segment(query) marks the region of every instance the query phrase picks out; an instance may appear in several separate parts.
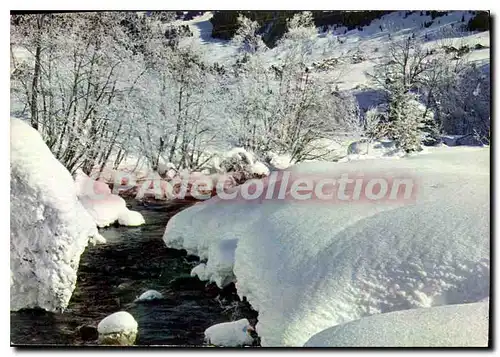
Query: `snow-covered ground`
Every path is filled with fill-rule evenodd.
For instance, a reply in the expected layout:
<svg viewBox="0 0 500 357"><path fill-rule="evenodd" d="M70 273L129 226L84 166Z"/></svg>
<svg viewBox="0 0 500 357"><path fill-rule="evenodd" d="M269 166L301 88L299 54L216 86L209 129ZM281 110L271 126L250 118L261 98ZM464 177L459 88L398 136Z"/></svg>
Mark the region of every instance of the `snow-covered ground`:
<svg viewBox="0 0 500 357"><path fill-rule="evenodd" d="M350 322L327 329L311 337L304 346L309 347L440 347L487 347L488 343L489 315L489 302L479 302L470 304L462 304L429 308L408 310L376 315Z"/></svg>
<svg viewBox="0 0 500 357"><path fill-rule="evenodd" d="M208 261L202 270L204 277L222 284L236 279L238 294L245 297L259 313L257 328L263 346L301 346L315 333L332 326L376 314L408 309L475 302L489 295L489 148L436 147L423 154L396 160L367 160L338 163L313 162L300 164L290 168L293 174L316 175L323 177L336 177L345 172L361 172L367 175L409 173L418 179L418 194L415 202L372 203L368 202L341 203L273 201L226 203L217 198L193 206L179 213L168 222L164 237L166 246L183 249ZM234 255L227 250L235 246Z"/></svg>
<svg viewBox="0 0 500 357"><path fill-rule="evenodd" d="M93 219L79 202L72 177L60 162L56 160L37 131L28 124L18 119L11 119L11 166L10 182L11 186L10 201L11 218L10 227L10 266L11 272L10 299L10 310L38 307L50 311L60 311L65 309L68 304L76 283L76 274L80 258L90 238L97 241L101 240Z"/></svg>

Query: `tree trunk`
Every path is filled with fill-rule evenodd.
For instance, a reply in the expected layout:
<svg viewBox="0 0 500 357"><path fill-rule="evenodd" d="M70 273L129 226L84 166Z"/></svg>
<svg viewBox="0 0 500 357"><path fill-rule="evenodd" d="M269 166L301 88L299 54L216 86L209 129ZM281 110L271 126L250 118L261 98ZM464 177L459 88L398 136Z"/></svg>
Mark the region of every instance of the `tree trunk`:
<svg viewBox="0 0 500 357"><path fill-rule="evenodd" d="M39 15L41 16L37 16L37 28L38 26L37 40L35 54L35 58L34 71L32 85L31 108L31 125L34 129L38 130L38 102L37 104L38 96L38 84L40 73L41 63L40 65L41 49L41 37L42 25L44 14Z"/></svg>

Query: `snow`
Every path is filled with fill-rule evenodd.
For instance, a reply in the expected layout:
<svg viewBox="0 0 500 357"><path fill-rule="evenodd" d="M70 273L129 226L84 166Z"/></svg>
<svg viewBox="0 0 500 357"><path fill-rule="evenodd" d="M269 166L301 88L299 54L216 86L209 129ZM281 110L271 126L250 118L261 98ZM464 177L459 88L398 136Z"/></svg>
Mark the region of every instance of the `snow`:
<svg viewBox="0 0 500 357"><path fill-rule="evenodd" d="M255 162L250 168L250 172L255 175L263 176L267 176L269 173L269 169L266 165L261 162Z"/></svg>
<svg viewBox="0 0 500 357"><path fill-rule="evenodd" d="M257 159L255 154L240 147L238 147L214 156L211 162L211 170L214 174L213 178L216 180L220 174L221 175L233 172L238 176L251 177L260 176L267 176L270 171L267 165L261 162ZM192 176L195 173L191 173Z"/></svg>
<svg viewBox="0 0 500 357"><path fill-rule="evenodd" d="M121 212L118 217L118 222L120 225L129 226L139 226L145 224L145 220L141 213L134 211L132 211L127 209Z"/></svg>
<svg viewBox="0 0 500 357"><path fill-rule="evenodd" d="M315 36L310 60L318 62L324 59L335 58L342 59L334 72L325 72L325 81L342 73L339 89L361 91L369 82L367 73L372 72L375 66L380 60L389 43L389 33L393 39L403 38L413 34L426 41L426 48L438 48L445 44L458 48L464 44L473 46L479 43L485 46L490 46L490 36L488 31L478 33L458 32L452 27L467 23L473 15L468 11L450 11L448 15L437 17L429 28L422 27L424 23L432 20L430 15L420 16L419 10L405 17L405 11L395 11L372 21L370 25L364 26L362 31L355 29L351 30L344 34L345 27L337 27L328 37L323 33L319 33ZM210 20L213 15L210 11L188 21L177 21L176 24L189 25L194 37L184 40L188 43L197 42L203 49L207 61L227 65L233 62L238 49L228 40L215 39L211 37L212 26ZM467 60L481 62L490 60L489 48L479 50L473 50ZM266 53L266 59L269 65L276 64L276 60L282 55L274 48ZM352 63L347 59L360 52L365 59L360 63ZM463 15L465 22L460 22Z"/></svg>
<svg viewBox="0 0 500 357"><path fill-rule="evenodd" d="M90 236L89 243L91 243L93 245L99 244L103 244L107 242L106 238L101 235L101 234L98 233L91 237Z"/></svg>
<svg viewBox="0 0 500 357"><path fill-rule="evenodd" d="M108 226L117 221L119 224L127 226L139 226L145 223L143 216L139 212L128 210L125 200L119 196L112 194L108 186L103 182L93 180L81 171L77 171L74 184L80 201L87 211L93 218L97 226L101 228Z"/></svg>
<svg viewBox="0 0 500 357"><path fill-rule="evenodd" d="M124 311L119 311L108 316L99 322L98 327L98 333L103 334L107 334L117 332L132 332L137 331L138 325L136 321L133 316L129 313Z"/></svg>
<svg viewBox="0 0 500 357"><path fill-rule="evenodd" d="M11 138L10 211L11 209L10 238L11 297L10 310L38 307L50 311L62 311L67 307L76 283L76 275L80 257L90 238L93 242L102 240L92 218L78 201L74 183L70 173L64 167L52 154L37 131L23 121L14 118L10 120Z"/></svg>
<svg viewBox="0 0 500 357"><path fill-rule="evenodd" d="M163 295L159 292L155 290L147 290L147 291L140 295L139 298L136 299L136 301L147 301L163 299Z"/></svg>
<svg viewBox="0 0 500 357"><path fill-rule="evenodd" d="M489 307L489 302L480 302L478 303L451 305L447 306L401 311L367 317L330 328L316 334L307 341L304 347L484 347L488 347Z"/></svg>
<svg viewBox="0 0 500 357"><path fill-rule="evenodd" d="M259 322L256 327L263 346L301 346L315 333L332 326L376 314L409 309L479 301L489 296L489 150L485 148L459 147L451 148L445 147L429 148L427 155L415 155L396 160L365 160L340 163L310 162L291 166L292 173L336 177L346 172L394 174L404 172L415 176L419 185L416 202L386 202L324 203L263 200L225 203L218 196L176 214L168 223L163 238L167 246L186 250L208 262L198 269L206 279L211 279L223 284L235 278L238 294L247 298L252 307L259 312ZM235 248L233 261L230 253L219 246L228 239ZM233 264L233 273L228 269Z"/></svg>
<svg viewBox="0 0 500 357"><path fill-rule="evenodd" d="M232 239L224 239L210 246L208 254L210 258L206 264L202 263L196 266L191 272L191 276L198 276L200 280L207 280L211 282L215 282L220 288L230 283L235 281L233 273L234 256L237 245L237 239Z"/></svg>
<svg viewBox="0 0 500 357"><path fill-rule="evenodd" d="M119 215L126 210L127 210L125 200L119 196L110 194L102 197L91 198L90 196L80 196L80 201L94 219L98 227L101 228L108 226L118 220Z"/></svg>
<svg viewBox="0 0 500 357"><path fill-rule="evenodd" d="M292 165L293 161L290 155L286 154L281 155L271 152L269 153L268 154L268 160L271 167L277 170L283 170L287 168Z"/></svg>
<svg viewBox="0 0 500 357"><path fill-rule="evenodd" d="M108 185L104 182L92 179L88 176L80 169L75 173L75 185L77 192L79 196L104 195L108 195L112 193Z"/></svg>
<svg viewBox="0 0 500 357"><path fill-rule="evenodd" d="M371 142L359 141L355 141L350 144L347 149L347 155L344 157L338 160L338 162L344 162L356 160L361 160L376 159L380 158L389 159L399 158L404 156L407 154L403 151L397 149L394 142L390 140L375 140Z"/></svg>
<svg viewBox="0 0 500 357"><path fill-rule="evenodd" d="M253 340L248 331L250 324L247 319L239 319L241 320L230 322L217 324L210 327L205 331L205 339L212 345L228 347L235 347L252 344Z"/></svg>

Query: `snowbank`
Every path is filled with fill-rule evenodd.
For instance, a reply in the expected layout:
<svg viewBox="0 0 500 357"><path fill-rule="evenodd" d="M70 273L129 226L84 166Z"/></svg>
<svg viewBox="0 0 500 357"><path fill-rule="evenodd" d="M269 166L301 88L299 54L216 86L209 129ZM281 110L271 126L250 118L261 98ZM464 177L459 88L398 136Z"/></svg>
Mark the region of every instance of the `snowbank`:
<svg viewBox="0 0 500 357"><path fill-rule="evenodd" d="M207 260L202 276L220 282L231 281L229 253L220 254L219 246L229 239L236 248L232 265L239 296L244 296L259 313L259 322L256 327L263 346L301 346L314 334L328 327L375 314L408 309L479 301L489 295L489 151L484 148L430 148L428 155L418 155L398 160L368 160L339 163L304 163L291 167L293 174L314 174L326 177L337 177L346 171L389 175L404 171L416 176L419 180L418 194L416 202L375 203L371 202L340 203L277 201L266 200L224 203L217 197L195 205L177 214L168 222L164 236L167 246L186 250Z"/></svg>
<svg viewBox="0 0 500 357"><path fill-rule="evenodd" d="M76 275L80 257L90 238L94 241L99 241L103 238L98 233L94 221L79 202L72 177L60 162L55 159L37 131L27 124L18 119L11 119L11 144L10 205L11 215L10 232L11 300L10 310L38 307L50 311L60 311L65 309L68 304L76 283Z"/></svg>
<svg viewBox="0 0 500 357"><path fill-rule="evenodd" d="M119 345L133 345L136 338L138 325L133 316L129 313L124 311L120 311L106 317L98 324L99 342L100 344Z"/></svg>
<svg viewBox="0 0 500 357"><path fill-rule="evenodd" d="M250 345L253 343L253 339L248 332L251 327L249 321L246 319L239 319L241 320L230 322L217 324L210 327L205 331L205 338L208 343L213 345L227 347L237 347L246 345Z"/></svg>
<svg viewBox="0 0 500 357"><path fill-rule="evenodd" d="M462 304L420 309L415 309L371 316L327 329L311 337L303 347L487 347L488 343L489 313L489 303L480 302L471 304Z"/></svg>
<svg viewBox="0 0 500 357"><path fill-rule="evenodd" d="M80 201L90 215L91 215L98 227L102 228L110 225L117 221L119 224L127 226L139 226L145 223L143 216L138 212L128 210L125 200L119 196L112 194L106 183L93 180L81 171L78 171L75 177L75 186Z"/></svg>

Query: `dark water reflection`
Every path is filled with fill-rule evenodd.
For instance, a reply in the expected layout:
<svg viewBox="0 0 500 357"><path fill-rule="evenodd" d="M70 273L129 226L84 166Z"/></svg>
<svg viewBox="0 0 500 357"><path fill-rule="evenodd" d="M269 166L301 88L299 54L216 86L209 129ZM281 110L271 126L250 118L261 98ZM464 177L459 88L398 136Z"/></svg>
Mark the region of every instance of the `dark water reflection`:
<svg viewBox="0 0 500 357"><path fill-rule="evenodd" d="M214 324L245 317L254 322L256 315L246 303L238 302L233 286L221 291L212 284L206 284L189 276L190 271L198 262L196 257L186 255L187 252L166 248L162 238L167 221L172 215L189 206L184 203L171 203L163 206L133 207L144 215L147 224L138 228L113 227L102 230L101 234L107 238L107 244L95 246L89 246L81 258L77 286L67 309L62 315L33 310L11 312L11 344L16 345L34 344L91 345L96 344L95 340L85 341L77 331L79 326L86 325L96 326L101 319L114 312L122 310L130 312L138 322L139 330L136 345L203 345L204 329ZM140 294L149 289L156 289L164 295L164 300L146 303L133 302Z"/></svg>

